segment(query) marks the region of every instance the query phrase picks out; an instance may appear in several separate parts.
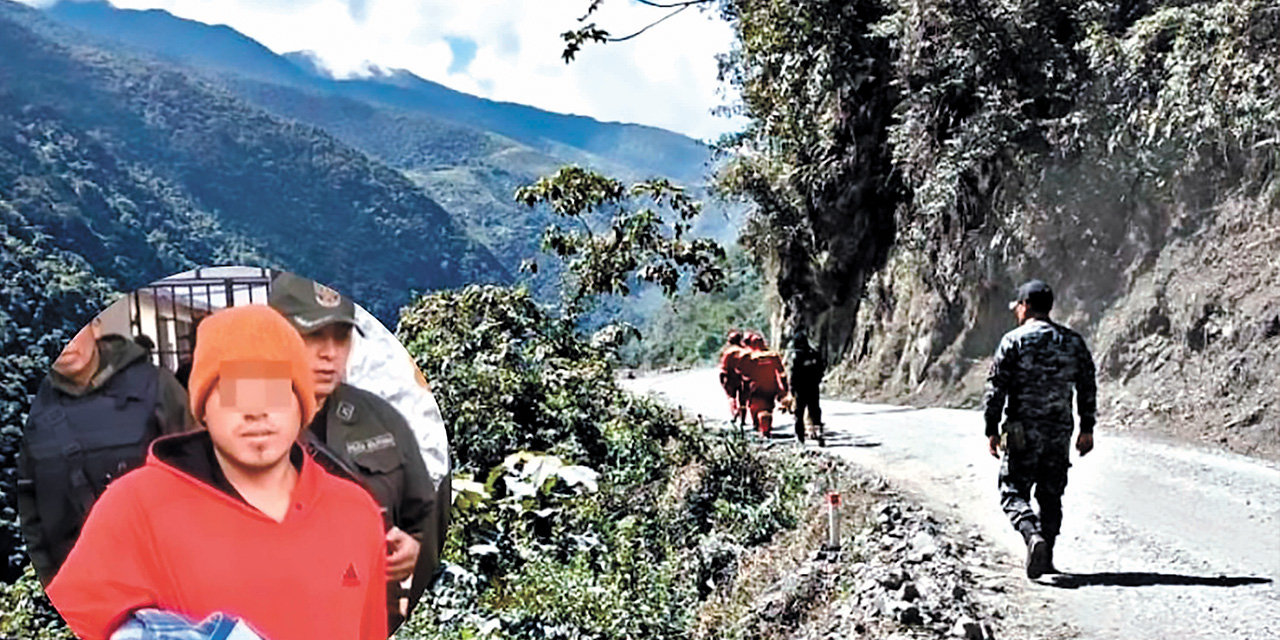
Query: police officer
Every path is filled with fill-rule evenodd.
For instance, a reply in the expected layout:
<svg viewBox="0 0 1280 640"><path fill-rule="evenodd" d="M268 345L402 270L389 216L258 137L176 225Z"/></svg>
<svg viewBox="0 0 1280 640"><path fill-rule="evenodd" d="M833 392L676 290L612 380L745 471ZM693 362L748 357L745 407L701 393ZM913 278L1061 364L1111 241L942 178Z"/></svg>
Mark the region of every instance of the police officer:
<svg viewBox="0 0 1280 640"><path fill-rule="evenodd" d="M1081 335L1049 319L1055 296L1049 286L1038 279L1023 284L1010 306L1020 326L1003 336L992 363L984 397L986 434L991 455L999 458L1002 444L1005 451L998 476L1002 507L1027 544L1026 572L1030 579L1057 572L1053 565L1053 548L1062 523L1062 498L1067 482L1070 442L1073 431L1072 392L1074 388L1080 423L1076 447L1082 457L1093 449L1093 430L1096 420L1096 391L1095 368L1090 352ZM1029 503L1033 488L1039 511L1038 516ZM999 430L1002 413L1005 417L1003 442Z"/></svg>
<svg viewBox="0 0 1280 640"><path fill-rule="evenodd" d="M798 441L803 444L806 438L805 415L807 410L811 423L820 429L823 425L821 410L819 404L819 389L827 364L824 356L810 345L806 333L800 332L794 336L789 365L791 392L794 398L795 428Z"/></svg>
<svg viewBox="0 0 1280 640"><path fill-rule="evenodd" d="M268 303L287 318L304 339L308 349L319 409L305 436L317 460L338 474L350 476L368 489L383 509L387 527L389 629L395 629L403 620L398 604L404 595L399 584L413 576L406 613L411 611L438 565L447 526L447 511L438 508L438 495L424 462L415 435L402 415L385 400L344 382L347 362L352 349L352 329L357 331L354 302L326 286L283 271L273 279Z"/></svg>
<svg viewBox="0 0 1280 640"><path fill-rule="evenodd" d="M89 510L112 480L143 464L151 442L157 437L194 429L185 391L170 372L151 363L145 348L119 334L104 335L99 317L94 319L77 333L58 356L38 390L29 413L19 451L16 488L20 524L35 571L45 586L53 579L75 543Z"/></svg>

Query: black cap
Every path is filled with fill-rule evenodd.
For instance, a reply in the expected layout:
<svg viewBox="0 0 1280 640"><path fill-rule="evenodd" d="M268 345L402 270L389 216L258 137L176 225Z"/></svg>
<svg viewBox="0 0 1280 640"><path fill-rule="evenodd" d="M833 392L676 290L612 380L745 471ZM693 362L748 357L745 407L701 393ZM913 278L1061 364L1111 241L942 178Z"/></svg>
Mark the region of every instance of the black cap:
<svg viewBox="0 0 1280 640"><path fill-rule="evenodd" d="M1032 309L1046 312L1052 309L1054 301L1054 294L1048 284L1040 280L1031 280L1018 287L1016 299L1009 303L1010 311L1019 303L1025 302Z"/></svg>
<svg viewBox="0 0 1280 640"><path fill-rule="evenodd" d="M355 305L350 299L324 285L288 272L280 272L272 281L268 304L282 314L300 334L307 335L333 323L344 323L352 326L363 335L355 320Z"/></svg>

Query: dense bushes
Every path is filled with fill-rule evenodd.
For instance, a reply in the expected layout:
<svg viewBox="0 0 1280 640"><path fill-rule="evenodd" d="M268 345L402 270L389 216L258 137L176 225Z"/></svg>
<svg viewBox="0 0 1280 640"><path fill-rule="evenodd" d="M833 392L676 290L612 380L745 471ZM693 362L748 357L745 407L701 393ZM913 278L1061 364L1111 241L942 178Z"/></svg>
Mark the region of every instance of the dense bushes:
<svg viewBox="0 0 1280 640"><path fill-rule="evenodd" d="M0 575L0 637L16 640L45 640L59 624L28 567L23 575L27 560L17 521L15 486L16 457L29 404L28 400L63 345L104 305L110 293L109 287L95 276L80 257L53 247L50 239L4 202L0 200L0 470L0 551L5 555Z"/></svg>
<svg viewBox="0 0 1280 640"><path fill-rule="evenodd" d="M719 435L680 421L672 411L619 390L603 351L578 338L562 320L547 315L524 291L492 287L471 287L424 298L403 314L398 333L432 381L448 422L460 476L455 484L457 518L445 556L453 564L400 637L469 638L487 629L509 638L688 638L699 603L715 590L730 587L737 555L795 524L810 472L747 446L735 434Z"/></svg>

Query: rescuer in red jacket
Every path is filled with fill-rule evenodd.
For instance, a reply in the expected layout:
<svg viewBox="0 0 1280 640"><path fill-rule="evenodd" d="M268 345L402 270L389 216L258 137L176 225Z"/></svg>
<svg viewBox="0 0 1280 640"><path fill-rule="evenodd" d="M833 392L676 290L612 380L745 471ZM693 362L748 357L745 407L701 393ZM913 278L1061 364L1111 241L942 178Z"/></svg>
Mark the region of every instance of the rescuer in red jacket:
<svg viewBox="0 0 1280 640"><path fill-rule="evenodd" d="M722 351L719 366L719 376L720 382L729 400L731 415L731 422L745 425L746 395L743 391L743 382L738 369L740 361L749 351L743 346L743 333L737 330L731 330L727 337L727 343Z"/></svg>
<svg viewBox="0 0 1280 640"><path fill-rule="evenodd" d="M739 360L738 369L741 376L749 388L747 406L754 426L764 438L770 436L772 425L772 414L776 400L788 396L788 388L782 356L776 352L768 350L762 335L752 333L745 339L750 351Z"/></svg>
<svg viewBox="0 0 1280 640"><path fill-rule="evenodd" d="M249 305L217 311L200 324L189 389L192 413L207 429L155 440L144 466L115 480L93 507L76 545L46 592L76 635L86 640L107 639L136 609L157 608L200 620L215 612L237 618L269 640L385 640L387 634L384 532L378 506L360 486L327 473L297 445L298 435L316 411L312 376L302 338L279 313L264 305Z"/></svg>

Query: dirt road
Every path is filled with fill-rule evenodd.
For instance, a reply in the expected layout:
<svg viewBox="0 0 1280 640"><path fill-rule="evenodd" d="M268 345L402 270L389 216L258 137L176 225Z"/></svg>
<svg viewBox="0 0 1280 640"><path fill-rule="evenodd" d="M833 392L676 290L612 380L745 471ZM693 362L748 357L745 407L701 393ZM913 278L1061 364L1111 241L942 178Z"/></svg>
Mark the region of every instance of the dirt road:
<svg viewBox="0 0 1280 640"><path fill-rule="evenodd" d="M1009 579L1011 600L1036 609L1034 624L1053 625L1059 638L1065 628L1082 638L1162 640L1167 638L1280 639L1280 466L1245 458L1201 451L1099 430L1094 451L1082 458L1073 452L1069 482L1064 499L1065 518L1056 559L1063 574L1051 584ZM823 401L829 451L876 472L940 513L977 527L985 539L1006 552L997 571L1007 578L1019 575L1026 548L999 508L996 479L999 463L987 453L980 412ZM625 381L632 391L657 393L714 423L724 424L728 411L714 371L701 370ZM793 440L793 420L778 413L773 440Z"/></svg>

